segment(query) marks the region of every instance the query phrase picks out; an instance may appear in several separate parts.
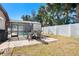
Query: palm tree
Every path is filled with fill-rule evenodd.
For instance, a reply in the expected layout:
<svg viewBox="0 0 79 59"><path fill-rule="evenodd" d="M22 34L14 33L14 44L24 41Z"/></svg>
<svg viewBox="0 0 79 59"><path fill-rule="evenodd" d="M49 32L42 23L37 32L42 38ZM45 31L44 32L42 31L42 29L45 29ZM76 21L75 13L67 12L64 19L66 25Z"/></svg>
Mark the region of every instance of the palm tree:
<svg viewBox="0 0 79 59"><path fill-rule="evenodd" d="M38 15L36 15L40 18L39 21L41 22L42 26L45 26L46 21L45 16L46 18L45 14L46 14L45 6L40 6L39 10L38 11Z"/></svg>
<svg viewBox="0 0 79 59"><path fill-rule="evenodd" d="M37 20L36 21L40 22L43 27L43 22L42 24L43 21L41 16L39 15L37 15L36 18Z"/></svg>
<svg viewBox="0 0 79 59"><path fill-rule="evenodd" d="M41 18L40 20L43 22L41 22L43 26L53 25L54 24L52 19L50 11L48 11L48 7L44 6L41 6L38 13ZM49 8L49 10L50 10L50 9Z"/></svg>

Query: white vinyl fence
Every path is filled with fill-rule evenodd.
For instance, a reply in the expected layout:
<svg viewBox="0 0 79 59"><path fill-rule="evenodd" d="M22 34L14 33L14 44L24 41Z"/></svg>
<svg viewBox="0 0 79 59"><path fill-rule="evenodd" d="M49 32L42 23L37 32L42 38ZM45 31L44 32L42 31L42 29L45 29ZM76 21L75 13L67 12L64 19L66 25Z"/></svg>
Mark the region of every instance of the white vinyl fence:
<svg viewBox="0 0 79 59"><path fill-rule="evenodd" d="M42 28L42 32L45 33L57 35L61 35L71 37L79 37L79 23L77 23L73 24L61 25L52 26L44 27Z"/></svg>

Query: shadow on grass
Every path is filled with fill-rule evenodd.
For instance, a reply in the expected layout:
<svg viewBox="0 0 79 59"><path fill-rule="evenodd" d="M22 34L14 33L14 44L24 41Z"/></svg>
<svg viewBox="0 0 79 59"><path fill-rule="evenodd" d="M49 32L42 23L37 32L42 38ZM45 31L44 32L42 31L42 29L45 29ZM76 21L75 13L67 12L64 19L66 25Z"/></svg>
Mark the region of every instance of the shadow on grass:
<svg viewBox="0 0 79 59"><path fill-rule="evenodd" d="M38 41L44 44L48 44L49 43L45 41L40 39L35 39Z"/></svg>
<svg viewBox="0 0 79 59"><path fill-rule="evenodd" d="M49 43L45 41L47 37L48 36L44 36L42 37L38 37L34 39L44 44L48 44ZM45 40L42 40L43 39Z"/></svg>

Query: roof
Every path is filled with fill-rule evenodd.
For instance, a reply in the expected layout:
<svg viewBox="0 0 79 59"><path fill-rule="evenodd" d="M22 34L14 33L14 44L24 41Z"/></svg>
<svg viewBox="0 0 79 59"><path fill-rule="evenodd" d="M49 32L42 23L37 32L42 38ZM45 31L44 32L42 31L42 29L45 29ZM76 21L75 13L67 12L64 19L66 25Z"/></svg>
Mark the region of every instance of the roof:
<svg viewBox="0 0 79 59"><path fill-rule="evenodd" d="M0 3L0 9L3 13L7 21L9 21L9 17L6 11L2 6Z"/></svg>
<svg viewBox="0 0 79 59"><path fill-rule="evenodd" d="M38 23L40 22L30 21L24 21L20 20L22 21L10 21L10 23L19 23L23 24L30 23Z"/></svg>

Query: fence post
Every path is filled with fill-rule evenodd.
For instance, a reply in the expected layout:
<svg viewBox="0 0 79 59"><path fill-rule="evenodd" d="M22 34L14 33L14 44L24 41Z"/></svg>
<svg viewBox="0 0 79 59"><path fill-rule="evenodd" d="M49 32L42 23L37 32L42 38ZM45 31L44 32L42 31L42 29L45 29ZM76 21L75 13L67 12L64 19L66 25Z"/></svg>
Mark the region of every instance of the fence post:
<svg viewBox="0 0 79 59"><path fill-rule="evenodd" d="M71 38L71 24L68 25L69 29L69 35Z"/></svg>
<svg viewBox="0 0 79 59"><path fill-rule="evenodd" d="M57 35L57 28L58 27L54 26L55 30L55 35Z"/></svg>

